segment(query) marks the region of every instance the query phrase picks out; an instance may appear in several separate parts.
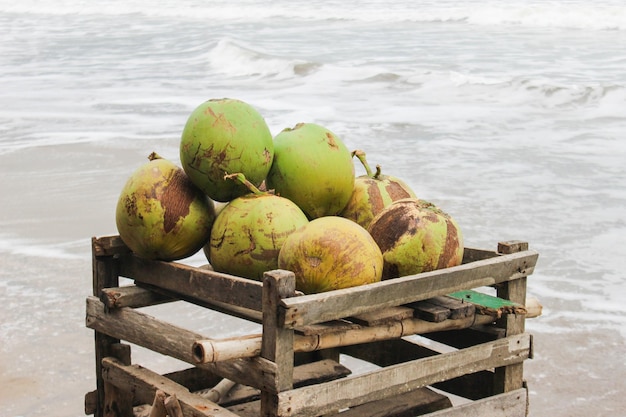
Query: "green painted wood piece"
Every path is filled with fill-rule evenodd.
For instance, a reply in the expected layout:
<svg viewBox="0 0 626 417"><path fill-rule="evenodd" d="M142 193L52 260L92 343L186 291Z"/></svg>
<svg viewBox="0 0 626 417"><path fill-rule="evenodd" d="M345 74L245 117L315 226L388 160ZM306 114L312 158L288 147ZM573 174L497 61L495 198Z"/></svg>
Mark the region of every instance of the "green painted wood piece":
<svg viewBox="0 0 626 417"><path fill-rule="evenodd" d="M449 294L449 296L475 305L478 313L483 314L491 315L498 318L505 314L526 314L526 309L523 305L504 299L493 296L473 290L464 290Z"/></svg>

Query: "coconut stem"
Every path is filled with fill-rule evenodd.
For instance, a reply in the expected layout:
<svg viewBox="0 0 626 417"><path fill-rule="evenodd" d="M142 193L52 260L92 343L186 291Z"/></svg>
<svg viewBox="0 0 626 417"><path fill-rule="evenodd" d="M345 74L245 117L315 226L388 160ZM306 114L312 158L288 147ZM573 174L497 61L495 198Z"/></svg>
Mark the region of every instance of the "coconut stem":
<svg viewBox="0 0 626 417"><path fill-rule="evenodd" d="M247 179L243 173L235 173L231 174L226 174L223 179L230 179L237 180L239 181L249 189L253 194L257 195L261 195L266 194L260 190L252 183L248 180Z"/></svg>
<svg viewBox="0 0 626 417"><path fill-rule="evenodd" d="M379 179L379 178L381 174L381 167L378 163L376 166L376 171L372 178L375 179Z"/></svg>
<svg viewBox="0 0 626 417"><path fill-rule="evenodd" d="M149 161L153 161L159 159L163 159L162 157L155 152L153 151L148 157Z"/></svg>
<svg viewBox="0 0 626 417"><path fill-rule="evenodd" d="M371 178L376 178L373 173L366 159L366 153L361 150L354 150L352 153L352 157L356 156L362 164L366 171L366 175Z"/></svg>

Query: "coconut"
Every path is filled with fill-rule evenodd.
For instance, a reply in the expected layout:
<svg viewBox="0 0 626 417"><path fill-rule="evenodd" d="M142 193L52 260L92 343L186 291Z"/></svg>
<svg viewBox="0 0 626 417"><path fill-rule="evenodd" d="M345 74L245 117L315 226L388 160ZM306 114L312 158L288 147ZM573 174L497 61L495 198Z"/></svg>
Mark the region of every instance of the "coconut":
<svg viewBox="0 0 626 417"><path fill-rule="evenodd" d="M452 217L433 204L426 201L414 198L397 200L392 203L375 217L367 229L382 250L384 260L383 279L395 278L454 266L461 264L463 256L463 240L460 228Z"/></svg>
<svg viewBox="0 0 626 417"><path fill-rule="evenodd" d="M274 138L274 160L266 181L268 188L275 189L276 193L293 201L312 219L324 216L337 215L345 207L353 191L355 178L351 154L341 140L333 133L324 127L313 123L301 123L292 128L285 129Z"/></svg>
<svg viewBox="0 0 626 417"><path fill-rule="evenodd" d="M352 195L346 206L339 215L354 221L366 229L374 217L381 211L394 201L405 198L416 198L415 194L407 184L399 178L382 174L381 166L377 164L375 173L372 171L366 159L366 154L360 150L356 150L351 153L358 158L366 170L366 174L356 178Z"/></svg>
<svg viewBox="0 0 626 417"><path fill-rule="evenodd" d="M209 242L204 248L204 252L215 271L227 273L252 279L261 280L265 271L277 269L279 251L286 238L296 230L308 223L307 217L297 205L288 199L266 192L259 191L240 174L233 174L226 177L244 183L252 192L231 201L222 208L213 226Z"/></svg>
<svg viewBox="0 0 626 417"><path fill-rule="evenodd" d="M170 161L152 153L149 157L150 161L139 167L128 179L120 194L116 209L116 223L119 234L124 243L136 254L145 258L169 261L188 257L199 251L209 238L211 227L216 217L213 204L202 191L195 187L182 169Z"/></svg>
<svg viewBox="0 0 626 417"><path fill-rule="evenodd" d="M296 279L296 288L305 293L316 293L379 282L382 276L383 260L382 253L373 239L366 230L356 223L344 218L336 216L327 216L313 220L303 227L291 234L284 242L279 254L278 263L279 268L294 272Z"/></svg>
<svg viewBox="0 0 626 417"><path fill-rule="evenodd" d="M274 151L272 135L263 117L250 105L239 100L225 98L206 101L197 107L190 115L183 130L180 145L180 159L184 170L196 186L205 192L212 199L223 203L250 192L242 183L223 179L226 173L242 172L251 183L258 187L265 178L272 164Z"/></svg>

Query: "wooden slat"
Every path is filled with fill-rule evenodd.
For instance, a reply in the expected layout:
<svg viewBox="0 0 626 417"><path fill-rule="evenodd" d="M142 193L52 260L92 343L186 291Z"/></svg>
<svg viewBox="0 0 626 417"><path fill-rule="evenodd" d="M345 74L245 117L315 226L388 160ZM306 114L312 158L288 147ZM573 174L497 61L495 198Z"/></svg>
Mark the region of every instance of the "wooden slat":
<svg viewBox="0 0 626 417"><path fill-rule="evenodd" d="M169 298L181 300L201 307L210 309L225 314L258 323L262 323L262 313L263 312L212 300L210 302L198 299L191 296L171 291L152 285L139 282L138 281L137 286Z"/></svg>
<svg viewBox="0 0 626 417"><path fill-rule="evenodd" d="M104 413L105 417L124 417L132 414L133 410L133 396L131 391L122 389L105 380L104 389L105 398L104 407ZM123 365L131 365L131 360L130 345L118 343L113 345L111 350L113 357Z"/></svg>
<svg viewBox="0 0 626 417"><path fill-rule="evenodd" d="M419 301L407 304L411 308L413 308L415 316L423 320L437 323L442 322L446 320L450 317L451 311L446 307L437 304L433 304L430 300L432 299L425 300Z"/></svg>
<svg viewBox="0 0 626 417"><path fill-rule="evenodd" d="M272 271L264 273L263 286L263 333L261 351L261 357L276 364L278 368L274 378L274 385L261 387L261 415L265 417L277 417L278 392L293 389L293 379L294 357L293 349L294 345L294 334L293 330L283 328L278 322L278 309L281 299L295 296L295 276L292 272L284 271Z"/></svg>
<svg viewBox="0 0 626 417"><path fill-rule="evenodd" d="M503 394L497 395L454 407L424 415L421 417L483 417L487 416L492 417L527 417L527 393L526 389L519 389Z"/></svg>
<svg viewBox="0 0 626 417"><path fill-rule="evenodd" d="M436 411L451 408L452 404L449 398L425 387L410 392L382 399L378 401L366 403L352 408L338 414L332 414L331 417L412 417Z"/></svg>
<svg viewBox="0 0 626 417"><path fill-rule="evenodd" d="M452 405L448 398L427 388L421 388L411 392L388 398L375 402L371 402L337 414L326 414L327 417L411 417L421 415L438 410L446 409ZM227 408L241 417L259 417L259 401L251 401L251 402L230 406Z"/></svg>
<svg viewBox="0 0 626 417"><path fill-rule="evenodd" d="M464 250L462 263L464 264L481 260L493 258L500 255L495 251L473 248L467 248L467 246Z"/></svg>
<svg viewBox="0 0 626 417"><path fill-rule="evenodd" d="M528 358L531 347L531 335L521 334L457 351L434 356L388 367L362 375L279 393L278 416L318 416L334 410L357 405L369 401L374 401L470 373L496 367L519 363Z"/></svg>
<svg viewBox="0 0 626 417"><path fill-rule="evenodd" d="M391 322L405 319L413 317L414 311L412 308L404 306L398 306L396 307L392 307L370 312L368 312L349 318L352 322L367 326L376 326L385 324Z"/></svg>
<svg viewBox="0 0 626 417"><path fill-rule="evenodd" d="M132 285L101 289L100 299L106 307L111 308L131 307L136 308L160 304L167 302L175 301L176 299L156 293L152 291Z"/></svg>
<svg viewBox="0 0 626 417"><path fill-rule="evenodd" d="M449 319L456 319L473 316L475 312L475 308L474 304L466 302L463 300L454 299L448 295L443 296L439 296L429 299L430 302L437 305L448 308L450 311Z"/></svg>
<svg viewBox="0 0 626 417"><path fill-rule="evenodd" d="M262 283L257 281L211 271L207 269L197 268L175 262L167 262L144 259L128 253L121 260L120 275L140 282L157 286L164 289L208 302L214 301L258 311L262 311L261 299L262 295Z"/></svg>
<svg viewBox="0 0 626 417"><path fill-rule="evenodd" d="M120 389L132 393L138 402L152 403L156 391L160 390L170 396L175 395L179 402L186 417L238 417L237 415L197 395L191 393L184 387L146 368L136 365L124 365L113 358L104 358L102 362L104 380Z"/></svg>
<svg viewBox="0 0 626 417"><path fill-rule="evenodd" d="M293 383L294 387L301 387L334 380L348 375L352 372L347 368L334 360L326 359L294 367L293 378ZM237 385L220 401L220 405L227 407L237 404L257 400L260 395L260 390L247 386Z"/></svg>
<svg viewBox="0 0 626 417"><path fill-rule="evenodd" d="M388 307L406 304L466 289L496 284L516 279L530 274L534 269L538 255L535 251L528 251L506 255L416 275L387 280L377 283L340 290L286 299L282 301L284 326L291 328L358 315L363 313Z"/></svg>
<svg viewBox="0 0 626 417"><path fill-rule="evenodd" d="M191 349L195 341L207 337L159 320L153 317L126 307L112 310L106 314L104 305L95 297L87 297L87 309L86 326L99 332L142 346L159 353L193 364L195 363ZM272 363L257 357L249 359L238 359L230 361L211 364L198 365L215 374L243 384L259 387L272 384L273 379L276 369Z"/></svg>
<svg viewBox="0 0 626 417"><path fill-rule="evenodd" d="M126 246L118 234L114 236L106 236L97 238L95 237L92 238L92 248L94 256L98 257L105 256L112 256L131 252L130 249Z"/></svg>
<svg viewBox="0 0 626 417"><path fill-rule="evenodd" d="M111 254L99 251L101 241L92 237L92 290L94 296L99 296L103 288L119 286L119 264L117 259ZM119 338L116 338L111 335L96 331L94 335L95 365L96 376L97 398L94 413L95 417L104 417L106 414L106 399L105 384L102 377L101 361L104 357L112 355L112 347L120 342Z"/></svg>
<svg viewBox="0 0 626 417"><path fill-rule="evenodd" d="M294 330L297 332L295 333L307 336L314 335L321 335L329 333L336 333L336 332L360 329L361 325L345 320L335 320L327 322L319 323L300 327Z"/></svg>
<svg viewBox="0 0 626 417"><path fill-rule="evenodd" d="M497 369L495 383L497 392L506 392L522 388L523 384L523 363L519 363ZM524 275L515 280L503 283L497 287L497 296L524 306L526 302L527 274ZM509 314L504 316L498 321L498 325L506 330L506 335L509 336L523 333L525 330L525 315L513 315ZM522 241L498 242L498 253L511 254L525 253L528 248L528 243Z"/></svg>

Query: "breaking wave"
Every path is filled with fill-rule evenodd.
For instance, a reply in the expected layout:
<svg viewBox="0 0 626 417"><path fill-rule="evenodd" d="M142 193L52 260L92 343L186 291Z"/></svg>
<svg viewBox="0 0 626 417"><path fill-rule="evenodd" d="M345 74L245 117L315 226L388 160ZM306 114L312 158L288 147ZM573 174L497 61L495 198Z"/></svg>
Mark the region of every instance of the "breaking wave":
<svg viewBox="0 0 626 417"><path fill-rule="evenodd" d="M226 74L232 77L241 77L245 76L285 78L307 75L317 70L321 65L313 62L282 57L261 52L231 39L226 38L220 40L214 48L209 52L208 56L209 64L214 72Z"/></svg>

